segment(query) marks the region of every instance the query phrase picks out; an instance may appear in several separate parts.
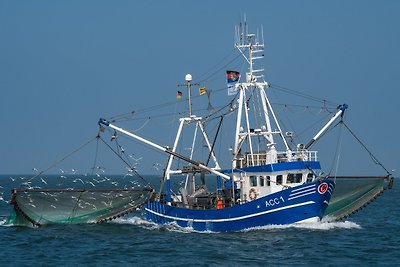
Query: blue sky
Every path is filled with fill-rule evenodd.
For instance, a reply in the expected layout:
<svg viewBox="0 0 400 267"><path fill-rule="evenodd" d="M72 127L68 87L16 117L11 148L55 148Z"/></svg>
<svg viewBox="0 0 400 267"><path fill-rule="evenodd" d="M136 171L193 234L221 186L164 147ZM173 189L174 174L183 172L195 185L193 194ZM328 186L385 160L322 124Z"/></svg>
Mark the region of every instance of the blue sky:
<svg viewBox="0 0 400 267"><path fill-rule="evenodd" d="M400 77L400 30L400 1L141 1L2 1L0 3L0 117L2 124L0 135L0 174L32 173L33 168L43 170L97 134L97 121L99 117L106 117L175 100L176 85L182 82L186 73L190 73L195 77L204 73L232 49L234 28L245 12L249 26L258 27L263 24L266 47L265 65L267 81L336 102L350 104L346 121L388 169L400 169L397 157L400 147L397 137L400 130L398 105ZM364 163L365 157L356 149L344 159L343 171L349 173L367 174L376 172L371 161ZM85 156L65 167L83 170L92 164L94 156ZM153 162L147 149L134 153L144 157L142 171L148 173ZM168 138L172 144L172 135L156 129L152 134L153 141ZM123 172L114 160L110 160L107 166L112 173ZM219 84L224 84L225 75L222 69Z"/></svg>

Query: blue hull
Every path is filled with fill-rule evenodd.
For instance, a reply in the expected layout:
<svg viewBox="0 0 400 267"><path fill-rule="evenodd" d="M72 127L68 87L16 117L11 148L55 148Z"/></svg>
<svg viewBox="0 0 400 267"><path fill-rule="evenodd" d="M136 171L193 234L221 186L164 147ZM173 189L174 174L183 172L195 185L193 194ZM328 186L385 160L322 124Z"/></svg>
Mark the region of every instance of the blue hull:
<svg viewBox="0 0 400 267"><path fill-rule="evenodd" d="M173 222L182 227L190 227L197 231L213 231L217 232L236 231L257 227L269 225L275 225L290 224L307 220L317 219L321 219L327 207L335 186L333 181L325 180L305 184L274 193L244 204L222 209L212 209L206 210L182 208L167 205L157 201L147 202L145 210L147 219L158 224L167 224Z"/></svg>

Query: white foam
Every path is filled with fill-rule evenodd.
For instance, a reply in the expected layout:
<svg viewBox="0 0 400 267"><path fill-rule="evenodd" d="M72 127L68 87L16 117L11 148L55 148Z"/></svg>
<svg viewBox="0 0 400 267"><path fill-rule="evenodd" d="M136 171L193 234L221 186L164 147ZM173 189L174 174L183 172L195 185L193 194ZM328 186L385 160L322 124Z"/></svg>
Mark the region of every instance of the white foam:
<svg viewBox="0 0 400 267"><path fill-rule="evenodd" d="M322 221L318 222L308 222L298 223L283 225L271 225L259 227L252 228L243 230L243 232L258 230L266 230L287 229L294 228L301 229L322 230L343 229L361 229L361 226L356 223L349 221L339 222L335 222Z"/></svg>
<svg viewBox="0 0 400 267"><path fill-rule="evenodd" d="M150 225L155 224L151 222L137 216L133 216L131 217L124 217L118 218L112 221L112 223L123 224L141 225Z"/></svg>
<svg viewBox="0 0 400 267"><path fill-rule="evenodd" d="M322 230L343 229L361 229L361 226L356 223L349 221L339 222L319 221L317 222L307 222L297 223L285 225L269 225L260 227L256 227L243 230L241 232L257 231L262 230L264 231L282 229L288 229L292 228L301 229ZM136 225L144 228L150 230L164 230L172 232L189 233L203 233L210 234L219 232L207 231L199 231L195 230L191 227L180 227L177 223L173 222L166 224L162 225L151 222L137 216L127 217L119 218L113 221L113 223L122 224L127 224Z"/></svg>
<svg viewBox="0 0 400 267"><path fill-rule="evenodd" d="M164 230L172 232L187 233L214 233L211 231L199 231L195 230L191 227L183 227L179 226L176 222L172 222L167 224L157 224L155 223L136 216L132 216L134 217L129 217L119 218L113 221L112 222L120 224L129 224L139 226L149 230Z"/></svg>

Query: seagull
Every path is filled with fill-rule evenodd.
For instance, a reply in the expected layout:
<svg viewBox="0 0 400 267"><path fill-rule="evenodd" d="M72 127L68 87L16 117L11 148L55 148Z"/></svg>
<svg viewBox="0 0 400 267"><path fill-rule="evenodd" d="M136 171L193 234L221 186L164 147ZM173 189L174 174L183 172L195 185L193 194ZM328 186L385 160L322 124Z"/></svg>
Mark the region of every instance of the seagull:
<svg viewBox="0 0 400 267"><path fill-rule="evenodd" d="M91 186L95 187L95 184L94 183L89 181L90 182L85 182L88 184L93 185Z"/></svg>
<svg viewBox="0 0 400 267"><path fill-rule="evenodd" d="M142 159L144 157L134 158L133 155L135 154L130 154L129 157L133 159L133 160L137 162L138 161Z"/></svg>
<svg viewBox="0 0 400 267"><path fill-rule="evenodd" d="M85 182L81 179L79 178L72 181L75 183L78 181L80 181L83 185L84 183Z"/></svg>
<svg viewBox="0 0 400 267"><path fill-rule="evenodd" d="M3 196L0 196L0 201L2 201L8 203L8 201L4 200Z"/></svg>
<svg viewBox="0 0 400 267"><path fill-rule="evenodd" d="M155 163L151 166L158 171L159 170L159 166L161 166L161 164L157 163Z"/></svg>
<svg viewBox="0 0 400 267"><path fill-rule="evenodd" d="M101 166L96 166L91 169L98 169L102 172L104 173L105 172L105 168Z"/></svg>
<svg viewBox="0 0 400 267"><path fill-rule="evenodd" d="M137 168L133 167L126 167L127 170L129 170L127 171L131 173L132 172Z"/></svg>
<svg viewBox="0 0 400 267"><path fill-rule="evenodd" d="M122 177L125 178L127 176L133 177L133 174L129 173L127 173Z"/></svg>
<svg viewBox="0 0 400 267"><path fill-rule="evenodd" d="M38 169L34 167L32 170L36 172L40 172L39 171Z"/></svg>
<svg viewBox="0 0 400 267"><path fill-rule="evenodd" d="M106 181L106 179L98 180L94 178L93 177L93 181L95 181L97 183L101 183Z"/></svg>
<svg viewBox="0 0 400 267"><path fill-rule="evenodd" d="M29 181L25 182L20 184L23 185L27 187L28 189L32 189L33 188L30 184L32 183Z"/></svg>
<svg viewBox="0 0 400 267"><path fill-rule="evenodd" d="M111 140L109 141L112 141L117 138L117 135L115 131L113 135L112 133Z"/></svg>

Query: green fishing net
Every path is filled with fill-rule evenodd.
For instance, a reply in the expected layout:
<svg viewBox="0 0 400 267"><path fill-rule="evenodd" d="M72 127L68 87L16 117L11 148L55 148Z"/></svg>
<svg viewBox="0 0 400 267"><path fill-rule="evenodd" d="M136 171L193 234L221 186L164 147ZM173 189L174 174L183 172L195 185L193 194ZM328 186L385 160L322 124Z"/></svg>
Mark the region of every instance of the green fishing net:
<svg viewBox="0 0 400 267"><path fill-rule="evenodd" d="M14 208L6 223L9 225L22 225L37 226L56 223L96 223L114 219L135 210L146 201L150 190L149 188L132 188L130 189L17 189L13 190L11 204L13 204Z"/></svg>
<svg viewBox="0 0 400 267"><path fill-rule="evenodd" d="M392 180L381 177L339 177L336 180L336 186L328 207L327 208L324 215L329 220L340 220L356 212L368 204L381 194L387 187L391 187Z"/></svg>

